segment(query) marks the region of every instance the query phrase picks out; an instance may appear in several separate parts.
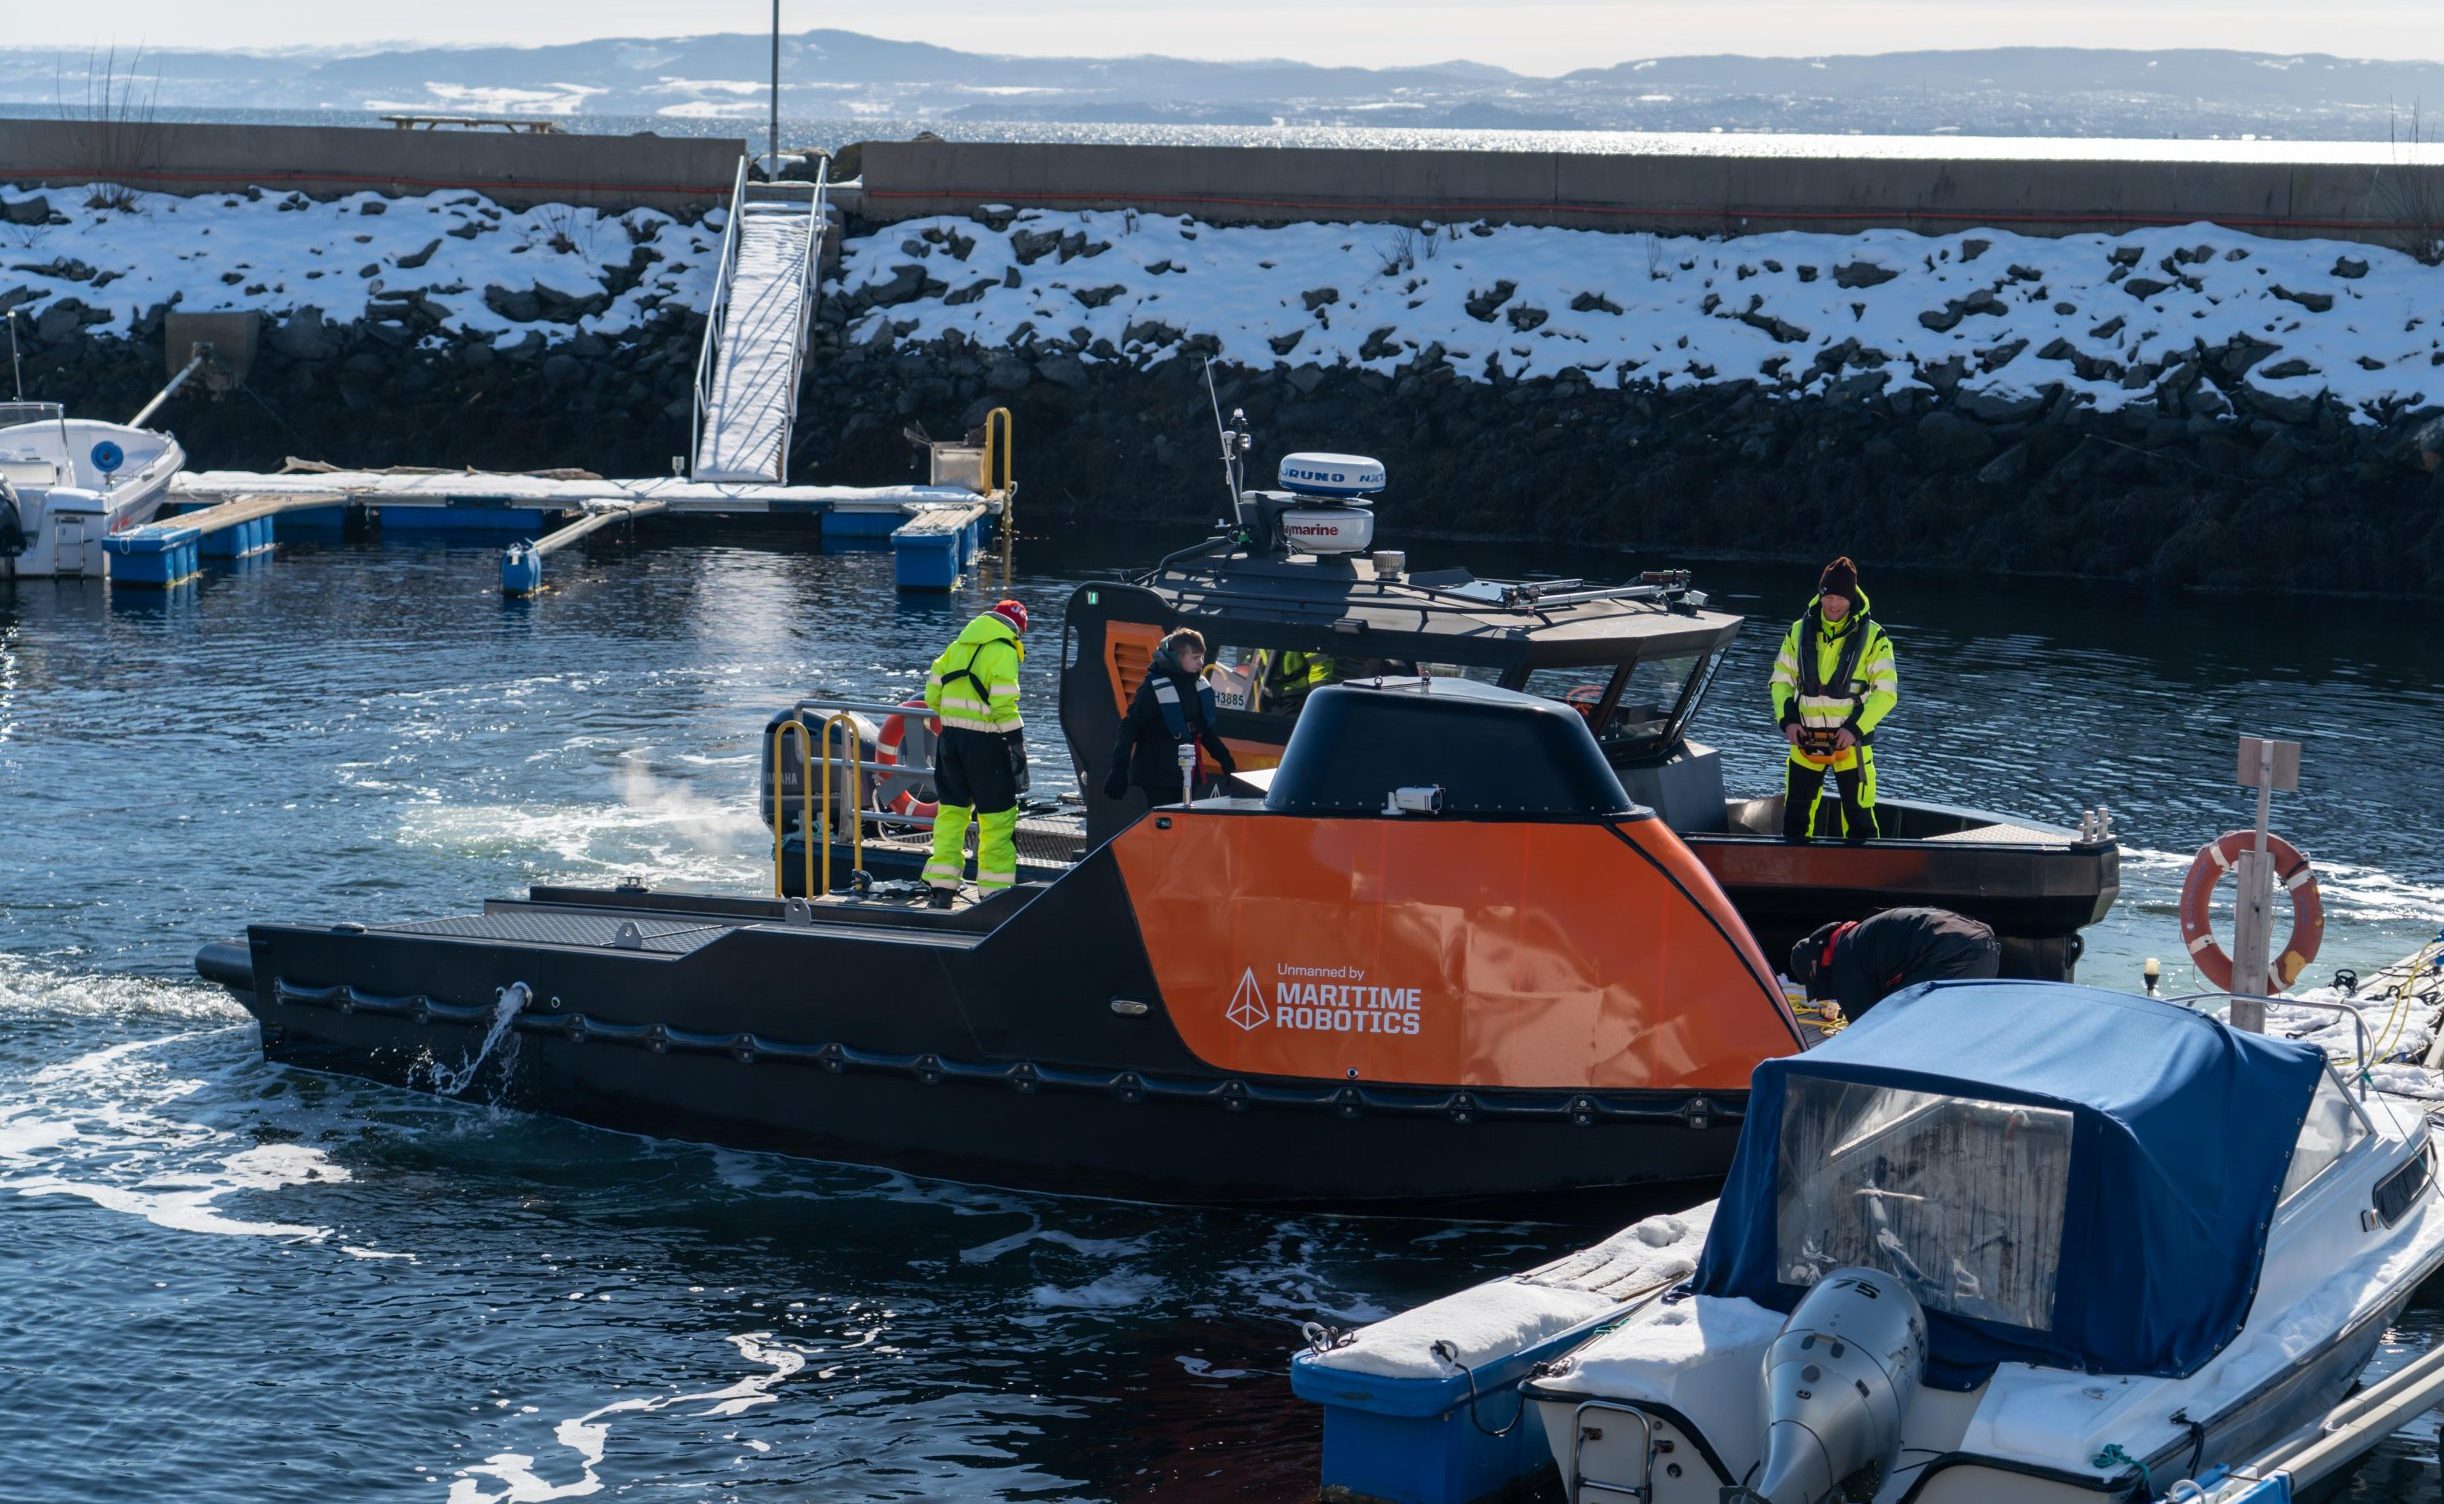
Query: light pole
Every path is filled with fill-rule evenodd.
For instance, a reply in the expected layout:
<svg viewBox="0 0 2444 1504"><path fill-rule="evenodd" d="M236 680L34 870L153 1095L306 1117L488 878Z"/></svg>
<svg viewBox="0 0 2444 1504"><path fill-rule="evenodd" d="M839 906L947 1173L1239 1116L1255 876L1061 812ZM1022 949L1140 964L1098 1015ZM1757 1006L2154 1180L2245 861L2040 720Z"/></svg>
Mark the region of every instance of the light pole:
<svg viewBox="0 0 2444 1504"><path fill-rule="evenodd" d="M779 104L781 61L781 0L774 0L772 26L771 60L770 152L768 162L768 177L777 181L779 173Z"/></svg>

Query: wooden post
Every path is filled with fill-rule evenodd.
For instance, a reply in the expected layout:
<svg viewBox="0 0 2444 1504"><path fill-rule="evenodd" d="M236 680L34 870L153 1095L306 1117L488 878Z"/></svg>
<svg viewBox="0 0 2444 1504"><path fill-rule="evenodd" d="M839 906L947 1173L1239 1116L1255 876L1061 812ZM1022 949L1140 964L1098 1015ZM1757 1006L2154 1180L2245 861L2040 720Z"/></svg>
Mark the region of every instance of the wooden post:
<svg viewBox="0 0 2444 1504"><path fill-rule="evenodd" d="M2236 865L2238 899L2236 908L2231 1022L2236 1027L2262 1033L2264 1026L2264 997L2270 992L2269 959L2273 897L2272 866L2267 854L2272 792L2298 789L2299 743L2243 736L2240 740L2237 782L2258 792L2253 845L2242 853Z"/></svg>

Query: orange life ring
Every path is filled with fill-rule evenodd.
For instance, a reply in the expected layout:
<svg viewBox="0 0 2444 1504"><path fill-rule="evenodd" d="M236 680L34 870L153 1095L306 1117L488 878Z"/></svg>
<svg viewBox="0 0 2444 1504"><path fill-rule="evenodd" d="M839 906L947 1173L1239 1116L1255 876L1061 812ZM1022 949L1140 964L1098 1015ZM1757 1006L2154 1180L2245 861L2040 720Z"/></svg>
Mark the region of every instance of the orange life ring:
<svg viewBox="0 0 2444 1504"><path fill-rule="evenodd" d="M2210 924L2209 907L2213 890L2225 872L2234 869L2241 855L2254 847L2255 832L2233 830L2201 849L2185 879L2179 909L2182 937L2198 971L2217 989L2229 989L2234 978L2234 962L2216 941ZM2324 923L2321 898L2311 864L2297 849L2281 837L2268 834L2265 849L2275 866L2275 882L2293 895L2294 929L2271 968L2278 987L2288 987L2303 973L2320 948Z"/></svg>
<svg viewBox="0 0 2444 1504"><path fill-rule="evenodd" d="M1608 687L1607 683L1590 683L1576 686L1566 691L1562 698L1563 702L1578 712L1591 728L1595 727L1603 696Z"/></svg>
<svg viewBox="0 0 2444 1504"><path fill-rule="evenodd" d="M930 750L940 731L939 719L928 717L911 718L895 713L884 720L876 739L876 761L883 766L900 766L903 749L917 754L909 766L931 765ZM937 813L938 802L920 797L920 787L930 792L930 787L893 778L897 791L883 805L896 814L930 818ZM920 698L903 702L902 708L923 711L928 707ZM918 722L914 732L915 745L910 747L912 718Z"/></svg>

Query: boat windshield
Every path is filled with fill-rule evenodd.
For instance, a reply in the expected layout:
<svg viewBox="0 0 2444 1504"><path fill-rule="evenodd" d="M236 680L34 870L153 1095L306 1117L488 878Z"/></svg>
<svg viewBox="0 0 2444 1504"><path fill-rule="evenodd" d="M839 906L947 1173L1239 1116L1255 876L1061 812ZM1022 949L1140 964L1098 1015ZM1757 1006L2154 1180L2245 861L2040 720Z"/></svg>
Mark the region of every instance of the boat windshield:
<svg viewBox="0 0 2444 1504"><path fill-rule="evenodd" d="M1599 741L1613 757L1638 756L1663 749L1677 738L1687 715L1693 710L1693 690L1710 655L1706 649L1638 658L1625 665L1603 664L1539 669L1529 673L1519 688L1573 705L1587 718Z"/></svg>
<svg viewBox="0 0 2444 1504"><path fill-rule="evenodd" d="M1783 1110L1776 1206L1776 1254L1784 1283L1806 1287L1838 1267L1865 1264L1904 1279L1925 1308L2037 1331L2050 1331L2061 1260L2074 1116L2067 1111L1795 1075Z"/></svg>

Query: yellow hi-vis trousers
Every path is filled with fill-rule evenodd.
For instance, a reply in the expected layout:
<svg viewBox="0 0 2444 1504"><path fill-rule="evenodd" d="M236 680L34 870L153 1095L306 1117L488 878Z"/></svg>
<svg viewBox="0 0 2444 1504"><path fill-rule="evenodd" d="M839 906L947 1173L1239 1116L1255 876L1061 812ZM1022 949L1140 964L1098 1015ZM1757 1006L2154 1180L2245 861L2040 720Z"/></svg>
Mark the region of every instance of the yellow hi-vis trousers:
<svg viewBox="0 0 2444 1504"><path fill-rule="evenodd" d="M1015 808L976 816L971 808L940 804L936 808L932 852L923 870L923 879L929 886L954 889L962 885L965 867L965 837L971 818L979 830L975 886L984 894L1012 888L1016 879L1016 832L1020 812Z"/></svg>

